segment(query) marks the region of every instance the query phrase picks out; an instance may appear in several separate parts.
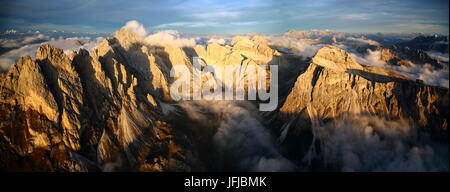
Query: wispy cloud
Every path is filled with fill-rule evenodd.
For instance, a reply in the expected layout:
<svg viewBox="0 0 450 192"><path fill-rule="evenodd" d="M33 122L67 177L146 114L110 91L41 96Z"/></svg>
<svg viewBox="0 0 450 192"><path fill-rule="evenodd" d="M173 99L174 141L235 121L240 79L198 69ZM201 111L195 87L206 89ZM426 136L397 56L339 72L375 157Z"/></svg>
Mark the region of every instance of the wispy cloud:
<svg viewBox="0 0 450 192"><path fill-rule="evenodd" d="M242 14L242 12L238 11L220 11L218 12L208 12L198 13L194 13L189 16L191 16L196 19L203 20L211 20L230 19L234 19L239 18Z"/></svg>
<svg viewBox="0 0 450 192"><path fill-rule="evenodd" d="M174 22L172 23L167 23L154 26L151 28L158 29L164 29L182 27L196 28L201 27L214 27L221 26L220 23L216 22Z"/></svg>
<svg viewBox="0 0 450 192"><path fill-rule="evenodd" d="M370 19L368 14L355 13L351 13L349 14L345 14L341 16L342 19L351 20L366 20Z"/></svg>
<svg viewBox="0 0 450 192"><path fill-rule="evenodd" d="M448 30L449 25L448 24L444 25L434 24L413 23L400 23L398 24L394 24L393 26L398 29L399 32L418 31L426 32L428 33L432 33L436 31L443 31Z"/></svg>

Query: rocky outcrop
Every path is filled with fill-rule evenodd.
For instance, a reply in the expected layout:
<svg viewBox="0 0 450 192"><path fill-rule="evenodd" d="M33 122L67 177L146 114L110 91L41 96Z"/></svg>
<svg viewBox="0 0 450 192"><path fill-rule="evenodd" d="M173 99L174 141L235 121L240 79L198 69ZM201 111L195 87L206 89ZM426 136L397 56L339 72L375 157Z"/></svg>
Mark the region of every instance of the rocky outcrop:
<svg viewBox="0 0 450 192"><path fill-rule="evenodd" d="M397 47L409 47L409 48L414 50L435 51L443 53L447 53L449 52L449 48L448 44L449 40L449 36L433 35L420 35L409 41L404 42L396 44Z"/></svg>
<svg viewBox="0 0 450 192"><path fill-rule="evenodd" d="M46 44L38 48L36 56L36 61L42 67L44 76L55 99L58 104L59 114L58 121L63 131L65 145L74 150L78 150L80 147L79 141L81 132L81 112L83 104L82 96L83 92L80 79L70 59L63 53L62 49L58 49Z"/></svg>
<svg viewBox="0 0 450 192"><path fill-rule="evenodd" d="M253 36L251 40L245 37L239 36L235 37L233 41L233 45L232 50L236 52L238 52L246 57L250 58L260 64L263 63L267 63L271 61L273 57L273 56L277 56L281 55L275 50L270 48L269 45L268 41L263 37L256 35L254 36Z"/></svg>
<svg viewBox="0 0 450 192"><path fill-rule="evenodd" d="M448 37L440 36L419 36L411 40L396 44L389 48L381 48L381 59L387 63L393 65L400 65L411 66L410 62L421 65L425 64L429 64L437 68L437 69L441 69L448 65L448 62L441 61L430 57L425 51L434 51L444 53L448 53Z"/></svg>
<svg viewBox="0 0 450 192"><path fill-rule="evenodd" d="M334 47L330 46L325 46L325 47L319 50L316 55L312 58L312 62L323 67L324 67L337 71L344 72L348 70L364 70L363 66L357 63L353 57L352 57L342 49L338 49Z"/></svg>
<svg viewBox="0 0 450 192"><path fill-rule="evenodd" d="M398 56L392 53L390 49L386 48L382 48L381 51L381 60L392 65L394 65L400 60Z"/></svg>
<svg viewBox="0 0 450 192"><path fill-rule="evenodd" d="M2 75L2 81L0 86L2 97L0 103L2 124L1 125L1 139L2 156L0 160L4 166L2 169L19 170L25 169L36 170L61 170L82 171L92 168L92 162L83 158L77 158L78 156L74 151L80 148L80 120L81 104L79 100L81 92L78 77L74 71L66 55L59 49L45 45L39 47L36 63L28 56L21 58L8 73Z"/></svg>
<svg viewBox="0 0 450 192"><path fill-rule="evenodd" d="M291 92L279 111L283 118L282 132L280 137L282 141L287 137L296 138L292 135L300 136L303 130L310 130L314 122L327 122L346 114L369 114L390 119L401 119L410 120L413 124L431 132L433 136L443 141L448 142L447 118L448 114L448 89L422 85L398 76L388 75L381 73L371 73L380 69L369 69L357 63L342 50L334 47L323 47L315 56L306 71L299 76Z"/></svg>
<svg viewBox="0 0 450 192"><path fill-rule="evenodd" d="M37 64L28 56L27 57L23 57L12 67L8 73L0 74L2 75L1 82L2 87L1 92L2 104L15 105L21 106L23 111L30 109L39 112L51 121L56 122L57 120L58 108L57 103L50 90L50 89L45 80L41 66Z"/></svg>
<svg viewBox="0 0 450 192"><path fill-rule="evenodd" d="M117 170L125 169L161 171L176 165L180 170L188 168L180 155L180 150L166 152L162 149L179 148L170 134L171 125L163 121L161 105L168 93L169 71L173 64L191 65L189 60L181 48L147 46L143 44L139 37L123 28L116 33L114 38L107 38L94 50L92 57L85 49L72 53L70 58L60 49L44 44L39 47L35 62L29 57L23 57L13 66L9 72L1 75L1 96L0 105L1 109L0 144L2 155L1 159L1 170L57 170L68 171ZM163 133L168 136L161 137Z"/></svg>
<svg viewBox="0 0 450 192"><path fill-rule="evenodd" d="M392 78L404 79L405 80L411 80L404 76L394 72L375 67L364 66L356 62L355 59L344 50L331 46L325 46L320 49L317 53L312 59L312 63L326 68L331 69L334 71L347 72L362 74L367 78L378 81L388 81Z"/></svg>
<svg viewBox="0 0 450 192"><path fill-rule="evenodd" d="M421 64L425 64L427 63L437 68L437 69L441 69L444 67L444 63L441 62L432 58L426 53L425 54L424 50L418 49L412 49L407 46L402 47L394 46L391 49L393 53L397 55L400 59L400 61L396 65L400 65L405 62L403 61L405 60L409 60L414 63Z"/></svg>

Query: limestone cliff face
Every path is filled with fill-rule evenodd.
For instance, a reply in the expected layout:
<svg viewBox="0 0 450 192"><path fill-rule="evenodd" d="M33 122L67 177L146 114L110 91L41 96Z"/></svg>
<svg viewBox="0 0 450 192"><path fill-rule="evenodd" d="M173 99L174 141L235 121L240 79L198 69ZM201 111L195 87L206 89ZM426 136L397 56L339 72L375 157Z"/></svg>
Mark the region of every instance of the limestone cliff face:
<svg viewBox="0 0 450 192"><path fill-rule="evenodd" d="M60 124L63 131L65 145L74 150L78 150L80 147L79 141L81 132L81 112L83 104L82 96L83 92L80 79L71 61L62 50L48 45L43 45L38 48L36 56L36 61L43 69L43 73L46 78L48 85L58 104L59 112L58 123Z"/></svg>
<svg viewBox="0 0 450 192"><path fill-rule="evenodd" d="M206 54L200 55L207 59L211 60L211 62L215 62L220 64L235 65L239 65L242 61L246 60L250 60L256 64L261 65L266 65L272 61L275 56L280 56L281 54L277 51L269 47L269 44L265 38L260 36L255 36L251 39L242 36L238 36L234 38L232 47L226 46L222 46L216 43L209 44L206 51Z"/></svg>
<svg viewBox="0 0 450 192"><path fill-rule="evenodd" d="M217 67L221 72L225 71L225 67L229 67L235 71L239 77L244 77L239 81L244 81L244 88L247 92L248 86L249 78L254 78L248 75L250 68L247 66L252 66L255 70L257 76L261 68L266 70L266 85L265 89L268 89L270 85L270 78L271 74L269 70L269 65L276 65L280 67L283 72L288 72L288 68L293 64L290 56L281 54L281 53L269 47L268 41L263 37L256 35L250 39L242 36L236 36L233 41L233 46L222 46L216 43L210 44L206 47L206 52L203 51L203 47L196 47L195 49L199 56L201 56L206 65L212 65ZM218 80L222 81L226 78L224 72ZM298 69L290 70L292 71L297 71ZM255 82L259 83L256 78Z"/></svg>
<svg viewBox="0 0 450 192"><path fill-rule="evenodd" d="M86 170L90 166L90 162L78 157L73 151L79 150L80 146L82 95L80 80L69 59L61 50L44 44L37 51L36 62L28 56L22 57L14 67L7 73L2 75L1 91L2 97L0 101L2 125L1 134L2 156L1 161L12 170L16 169L69 170L77 171Z"/></svg>
<svg viewBox="0 0 450 192"><path fill-rule="evenodd" d="M1 97L2 104L17 105L21 106L24 111L31 109L39 112L53 122L57 122L58 106L49 88L43 75L43 71L40 65L36 64L30 57L22 57L12 69L8 73L2 74L1 82L2 86Z"/></svg>
<svg viewBox="0 0 450 192"><path fill-rule="evenodd" d="M243 55L254 60L258 63L263 62L261 63L266 63L271 61L274 56L279 56L280 54L279 52L275 50L270 48L269 45L268 41L263 37L256 35L254 36L253 36L251 40L247 38L239 36L235 37L234 41L233 39L234 44L232 49L239 52Z"/></svg>
<svg viewBox="0 0 450 192"><path fill-rule="evenodd" d="M150 46L144 43L143 39L124 28L115 33L114 37L110 37L101 42L91 55L84 49L71 53L70 59L61 49L45 44L38 48L35 62L29 57L22 57L7 73L1 75L1 98L0 102L1 112L0 139L2 170L43 170L86 171L99 170L108 171L125 169L148 171L203 169L197 158L196 151L192 146L203 143L195 136L185 137L188 133L171 129L175 126L182 127L195 123L181 118L187 114L165 102L171 102L168 86L174 81L170 76L170 69L176 65L184 65L192 72L192 56L199 56L205 59L201 65L231 65L241 69L246 69L248 65L260 65L265 68L270 64L288 63L284 60L276 57L280 55L270 48L265 40L257 36L251 40L244 38L237 38L233 47L210 44L206 50L200 46L189 48ZM191 157L185 160L185 154Z"/></svg>
<svg viewBox="0 0 450 192"><path fill-rule="evenodd" d="M153 47L142 44L140 38L124 29L117 32L114 38L107 38L94 50L92 56L85 50L81 49L78 53L74 52L70 58L61 50L49 45L41 45L38 49L35 62L29 57L22 57L8 73L2 74L0 88L2 96L0 102L1 112L0 145L2 153L1 162L1 169L10 170L61 170L65 171L114 170L123 169L161 171L176 165L180 171L188 168L182 160L177 146L170 135L171 127L161 116L163 111L160 104L168 94L169 71L173 64L191 65L189 60L181 48L163 47ZM155 153L157 149L164 152ZM165 153L164 149L171 150Z"/></svg>
<svg viewBox="0 0 450 192"><path fill-rule="evenodd" d="M292 90L280 110L281 115L287 118L282 126L284 139L287 133L295 134L301 132L297 129L311 128L313 122L326 122L346 114L369 114L394 119L406 119L420 127L430 130L438 138L445 140L447 134L448 98L448 89L422 85L396 75L389 75L380 69L368 68L357 63L344 51L334 47L323 47L315 56L307 69L298 77Z"/></svg>
<svg viewBox="0 0 450 192"><path fill-rule="evenodd" d="M361 65L357 63L353 57L352 57L342 49L338 49L334 47L330 46L325 46L325 47L319 50L316 55L312 58L312 62L316 64L333 70L336 71L344 72L348 70L361 70L365 69Z"/></svg>

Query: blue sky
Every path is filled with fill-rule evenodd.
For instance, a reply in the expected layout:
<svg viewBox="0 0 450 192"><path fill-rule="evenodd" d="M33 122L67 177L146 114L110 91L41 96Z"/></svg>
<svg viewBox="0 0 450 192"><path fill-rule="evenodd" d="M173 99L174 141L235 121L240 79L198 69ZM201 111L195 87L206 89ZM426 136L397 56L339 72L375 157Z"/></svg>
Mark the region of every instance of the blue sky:
<svg viewBox="0 0 450 192"><path fill-rule="evenodd" d="M29 30L50 31L55 30L71 32L113 32L121 27L129 20L136 20L143 24L149 31L172 29L185 33L208 34L226 34L259 33L265 34L282 33L290 29L305 30L314 29L353 32L415 32L448 34L449 22L449 0L378 0L374 1L348 0L253 0L246 1L238 0L222 0L218 1L206 0L191 1L181 0L143 1L109 0L68 0L48 1L26 0L0 0L0 30L13 29L25 31Z"/></svg>

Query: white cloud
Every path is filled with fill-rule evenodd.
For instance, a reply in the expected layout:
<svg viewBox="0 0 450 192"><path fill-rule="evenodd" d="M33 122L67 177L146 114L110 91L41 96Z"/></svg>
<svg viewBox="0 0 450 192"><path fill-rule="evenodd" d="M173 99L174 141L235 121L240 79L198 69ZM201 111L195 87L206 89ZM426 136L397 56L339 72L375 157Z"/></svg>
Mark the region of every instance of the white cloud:
<svg viewBox="0 0 450 192"><path fill-rule="evenodd" d="M204 20L219 19L224 18L228 19L233 18L238 18L242 13L243 12L235 11L209 11L211 12L195 13L190 16L197 18L198 19Z"/></svg>
<svg viewBox="0 0 450 192"><path fill-rule="evenodd" d="M405 65L397 66L388 64L381 60L381 51L377 50L372 52L369 48L368 53L364 56L354 53L350 53L355 59L359 63L371 66L374 66L382 68L393 71L406 76L414 80L419 79L423 80L425 84L434 86L449 87L449 70L448 65L442 69L438 69L427 63L423 65L415 64L409 61L411 66L403 66Z"/></svg>
<svg viewBox="0 0 450 192"><path fill-rule="evenodd" d="M0 39L0 47L10 48L19 47L23 46L24 45L32 43L36 43L38 41L42 41L49 40L50 38L49 36L41 34L37 34L30 36L26 36L22 38L12 39Z"/></svg>
<svg viewBox="0 0 450 192"><path fill-rule="evenodd" d="M348 53L352 56L353 56L358 63L366 65L379 67L382 68L388 68L391 66L381 60L381 51L373 51L369 49L368 49L366 55L362 56L355 53Z"/></svg>
<svg viewBox="0 0 450 192"><path fill-rule="evenodd" d="M6 58L0 57L0 72L7 71L8 71L12 63L14 63L14 61L10 59L5 57Z"/></svg>
<svg viewBox="0 0 450 192"><path fill-rule="evenodd" d="M323 47L323 45L321 44L309 44L295 38L289 37L285 35L281 36L265 36L266 38L271 44L276 45L280 45L285 48L290 49L295 53L293 54L299 55L305 57L312 57L316 54L319 49Z"/></svg>
<svg viewBox="0 0 450 192"><path fill-rule="evenodd" d="M23 41L22 40L22 44L26 44L31 43L38 40L44 40L49 39L49 36L41 34L39 34L35 36L29 36L25 37Z"/></svg>
<svg viewBox="0 0 450 192"><path fill-rule="evenodd" d="M226 43L227 42L223 39L218 39L213 38L209 39L207 43L209 44L216 43L222 45Z"/></svg>
<svg viewBox="0 0 450 192"><path fill-rule="evenodd" d="M435 51L426 51L426 52L431 58L442 61L447 62L449 62L449 53L443 53ZM447 43L448 45L448 42Z"/></svg>
<svg viewBox="0 0 450 192"><path fill-rule="evenodd" d="M194 38L182 38L179 32L175 30L165 30L156 32L152 34L150 34L147 32L142 24L134 20L127 22L123 28L125 28L134 33L143 39L143 42L149 45L166 46L171 45L169 46L182 47L192 47L196 45L196 39Z"/></svg>
<svg viewBox="0 0 450 192"><path fill-rule="evenodd" d="M223 25L217 22L174 22L172 23L167 23L154 26L153 27L153 28L158 29L164 29L176 27L189 27L193 28L200 27L218 27Z"/></svg>
<svg viewBox="0 0 450 192"><path fill-rule="evenodd" d="M349 41L351 41L359 43L363 45L367 45L365 44L372 45L378 45L380 44L376 41L368 39L359 38L351 37L349 37L345 38Z"/></svg>
<svg viewBox="0 0 450 192"><path fill-rule="evenodd" d="M448 26L441 25L437 24L430 24L412 23L402 23L400 24L394 24L391 26L397 27L399 31L399 32L403 32L420 31L427 33L434 33L437 31L447 31L448 34Z"/></svg>
<svg viewBox="0 0 450 192"><path fill-rule="evenodd" d="M346 14L341 16L342 19L351 20L367 20L369 19L369 15L367 14L353 13L349 13L351 14Z"/></svg>
<svg viewBox="0 0 450 192"><path fill-rule="evenodd" d="M59 48L63 49L65 54L66 53L69 57L72 52L73 51L77 51L82 48L88 50L91 54L93 50L104 38L102 37L97 37L94 41L93 39L92 41L90 37L80 37L64 38L66 39L59 37L61 38L55 39L57 40L53 39L47 42L44 42Z"/></svg>
<svg viewBox="0 0 450 192"><path fill-rule="evenodd" d="M132 32L141 37L143 37L147 36L147 32L143 25L138 22L134 20L127 22L124 27L125 28Z"/></svg>
<svg viewBox="0 0 450 192"><path fill-rule="evenodd" d="M146 37L145 36L144 42L150 45L166 46L171 45L169 46L182 47L192 47L196 45L196 39L194 38L183 38L181 37L179 32L174 30L166 30L164 31L160 31L153 34L151 34Z"/></svg>
<svg viewBox="0 0 450 192"><path fill-rule="evenodd" d="M448 146L438 144L426 139L428 136L422 133L415 127L405 120L390 120L366 114L358 115L345 115L322 126L313 128L318 132L314 133L321 143L321 152L318 157L323 159L329 167L337 167L342 171L448 171Z"/></svg>
<svg viewBox="0 0 450 192"><path fill-rule="evenodd" d="M0 39L0 47L6 48L10 48L19 47L20 45L16 39Z"/></svg>
<svg viewBox="0 0 450 192"><path fill-rule="evenodd" d="M20 57L28 55L34 59L36 55L37 48L42 44L49 44L62 49L69 57L72 51L77 51L81 48L87 49L91 54L93 50L103 39L103 37L97 37L94 41L89 37L80 37L64 38L60 37L57 39L51 38L50 40L39 43L34 43L22 45L22 44L27 43L33 42L38 39L43 39L42 34L28 38L25 38L22 42L16 43L22 47L15 49L11 50L1 55L0 56L0 72L9 70L12 64L17 61Z"/></svg>
<svg viewBox="0 0 450 192"><path fill-rule="evenodd" d="M264 126L259 116L257 108L250 101L209 101L202 100L198 101L183 101L180 106L185 110L190 118L198 122L204 122L205 126L216 131L213 137L214 146L217 146L217 153L222 160L218 165L220 167L232 167L241 171L291 171L296 169L295 165L287 159L282 156L275 145L275 139L268 130ZM210 116L212 113L216 118L212 122Z"/></svg>

